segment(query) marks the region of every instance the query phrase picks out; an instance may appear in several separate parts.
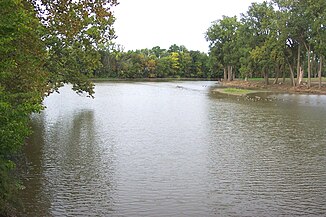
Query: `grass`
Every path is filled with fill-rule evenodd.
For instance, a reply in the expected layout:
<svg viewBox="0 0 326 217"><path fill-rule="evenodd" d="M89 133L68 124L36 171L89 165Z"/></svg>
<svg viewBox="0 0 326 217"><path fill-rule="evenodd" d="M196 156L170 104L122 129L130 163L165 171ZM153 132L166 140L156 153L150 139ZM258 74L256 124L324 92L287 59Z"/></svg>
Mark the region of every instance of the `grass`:
<svg viewBox="0 0 326 217"><path fill-rule="evenodd" d="M233 88L225 88L217 90L221 93L223 93L227 94L240 96L242 95L246 95L252 93L257 92L257 91L245 89Z"/></svg>
<svg viewBox="0 0 326 217"><path fill-rule="evenodd" d="M248 78L248 81L264 81L264 78L256 77L258 78Z"/></svg>

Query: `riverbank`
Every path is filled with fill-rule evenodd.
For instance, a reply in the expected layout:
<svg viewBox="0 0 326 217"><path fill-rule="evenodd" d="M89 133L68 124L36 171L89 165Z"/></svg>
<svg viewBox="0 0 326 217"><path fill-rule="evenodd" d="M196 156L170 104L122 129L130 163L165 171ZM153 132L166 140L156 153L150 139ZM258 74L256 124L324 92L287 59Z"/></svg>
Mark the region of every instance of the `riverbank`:
<svg viewBox="0 0 326 217"><path fill-rule="evenodd" d="M233 81L224 81L220 83L222 85L218 88L214 89L215 91L232 95L246 95L250 93L257 92L271 92L288 93L309 94L326 95L326 84L324 81L320 89L317 82L312 82L310 89L305 83L299 86L293 87L290 83L286 83L272 84L267 85L263 82L265 81L257 80L246 81L242 80L235 80ZM237 89L240 91L235 91Z"/></svg>
<svg viewBox="0 0 326 217"><path fill-rule="evenodd" d="M258 90L244 89L237 87L222 87L224 88L218 87L220 88L216 88L212 91L217 92L224 94L235 96L246 96L246 95L255 93L259 92L263 92L263 90Z"/></svg>
<svg viewBox="0 0 326 217"><path fill-rule="evenodd" d="M124 78L126 79L120 78L92 78L91 81L96 82L164 82L183 81L213 81L217 79L199 78Z"/></svg>

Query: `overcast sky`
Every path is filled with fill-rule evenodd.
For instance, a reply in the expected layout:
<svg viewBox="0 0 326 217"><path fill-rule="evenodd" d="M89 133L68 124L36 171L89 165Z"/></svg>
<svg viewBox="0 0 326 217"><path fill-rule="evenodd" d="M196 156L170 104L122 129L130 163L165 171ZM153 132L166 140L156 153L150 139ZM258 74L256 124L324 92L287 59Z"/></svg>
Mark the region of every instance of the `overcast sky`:
<svg viewBox="0 0 326 217"><path fill-rule="evenodd" d="M245 13L252 2L261 2L264 0L120 0L120 4L114 8L116 19L115 28L118 38L116 42L123 45L126 50L132 50L146 48L151 48L155 46L159 46L166 49L172 44L183 45L190 50L199 50L204 52L208 52L208 44L205 40L204 34L210 26L212 21L222 18L222 15L231 16L237 15L239 17L240 13Z"/></svg>

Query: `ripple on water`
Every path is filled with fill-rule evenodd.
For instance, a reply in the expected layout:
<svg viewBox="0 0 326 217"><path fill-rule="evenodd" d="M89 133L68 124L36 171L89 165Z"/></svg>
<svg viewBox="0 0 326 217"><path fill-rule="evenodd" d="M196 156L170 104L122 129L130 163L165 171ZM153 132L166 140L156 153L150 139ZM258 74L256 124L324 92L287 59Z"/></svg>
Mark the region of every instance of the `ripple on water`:
<svg viewBox="0 0 326 217"><path fill-rule="evenodd" d="M26 189L21 193L27 216L71 216L283 216L323 216L326 212L326 171L324 167L326 163L325 131L326 97L286 95L276 95L279 100L269 101L250 101L216 97L208 91L213 82L174 82L168 83L102 83L96 87L96 99L92 100L76 96L66 89L61 90L62 95L53 95L45 100L47 108L42 114L33 116L34 135L30 139L25 154L32 168L25 181Z"/></svg>

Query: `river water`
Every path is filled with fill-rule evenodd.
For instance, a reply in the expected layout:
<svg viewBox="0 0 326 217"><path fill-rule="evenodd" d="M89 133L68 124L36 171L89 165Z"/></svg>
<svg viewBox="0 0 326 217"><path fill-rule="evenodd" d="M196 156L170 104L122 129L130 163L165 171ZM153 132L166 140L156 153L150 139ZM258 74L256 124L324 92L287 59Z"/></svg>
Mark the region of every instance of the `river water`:
<svg viewBox="0 0 326 217"><path fill-rule="evenodd" d="M211 91L216 82L182 82L96 83L95 99L77 95L67 86L61 89L61 94L54 94L44 100L44 104L47 108L41 113L32 116L32 127L35 132L28 141L25 152L28 165L24 178L25 189L20 196L26 209L21 212L26 216L301 216L321 216L326 214L326 97L313 95L273 95L261 98L227 97Z"/></svg>

